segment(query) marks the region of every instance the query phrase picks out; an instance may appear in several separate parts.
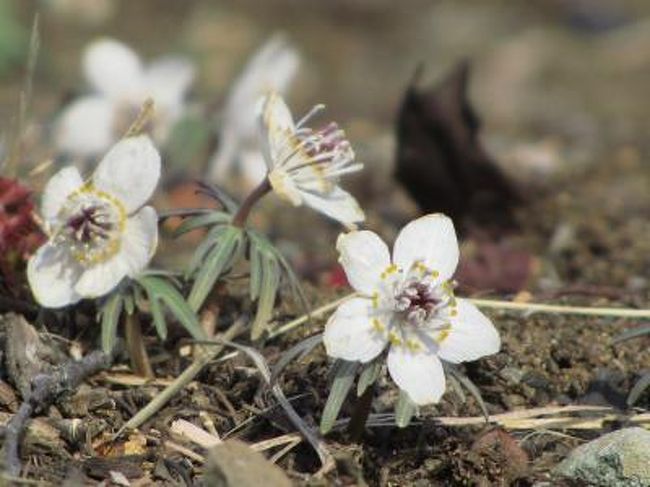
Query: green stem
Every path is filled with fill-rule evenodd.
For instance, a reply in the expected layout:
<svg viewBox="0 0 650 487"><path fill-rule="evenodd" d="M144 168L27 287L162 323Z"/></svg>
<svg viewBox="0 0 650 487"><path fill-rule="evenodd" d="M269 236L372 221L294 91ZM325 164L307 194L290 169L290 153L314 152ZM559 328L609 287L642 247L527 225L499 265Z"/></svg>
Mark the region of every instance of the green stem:
<svg viewBox="0 0 650 487"><path fill-rule="evenodd" d="M245 224L252 209L257 202L272 189L268 177L265 177L263 181L252 191L239 208L232 221L232 225L242 228Z"/></svg>
<svg viewBox="0 0 650 487"><path fill-rule="evenodd" d="M370 413L375 390L374 384L367 387L363 394L356 399L355 407L348 425L348 430L351 440L356 443L360 443L363 435L368 418Z"/></svg>
<svg viewBox="0 0 650 487"><path fill-rule="evenodd" d="M127 313L125 324L125 336L127 348L133 370L136 375L148 378L154 378L154 374L144 342L140 321L136 315Z"/></svg>

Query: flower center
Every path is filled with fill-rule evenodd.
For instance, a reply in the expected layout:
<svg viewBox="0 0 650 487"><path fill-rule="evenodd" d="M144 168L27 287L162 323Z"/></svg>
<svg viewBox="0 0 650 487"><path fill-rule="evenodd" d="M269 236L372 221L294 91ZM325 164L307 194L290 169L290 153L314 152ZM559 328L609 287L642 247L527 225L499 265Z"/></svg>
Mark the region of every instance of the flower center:
<svg viewBox="0 0 650 487"><path fill-rule="evenodd" d="M104 262L118 252L120 245L120 238L126 224L126 212L122 203L109 194L95 189L91 185L86 185L72 193L67 199L60 211L58 216L61 223L55 232L56 238L62 243L68 246L73 257L81 264L85 266Z"/></svg>
<svg viewBox="0 0 650 487"><path fill-rule="evenodd" d="M414 326L421 326L431 319L434 315L438 306L441 301L436 295L431 285L423 282L416 281L408 284L397 293L395 297L395 310L402 315L407 322Z"/></svg>

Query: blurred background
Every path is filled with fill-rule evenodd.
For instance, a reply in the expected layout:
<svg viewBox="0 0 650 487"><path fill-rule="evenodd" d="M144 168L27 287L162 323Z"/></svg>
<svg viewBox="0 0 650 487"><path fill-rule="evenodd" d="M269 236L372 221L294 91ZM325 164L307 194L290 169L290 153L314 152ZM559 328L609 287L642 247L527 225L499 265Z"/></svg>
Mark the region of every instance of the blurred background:
<svg viewBox="0 0 650 487"><path fill-rule="evenodd" d="M634 236L647 231L648 185L647 149L650 131L650 4L643 0L486 0L444 1L334 0L326 2L289 0L260 1L162 1L58 0L22 1L0 0L0 132L10 134L16 119L25 77L30 28L35 12L40 13L40 48L34 76L30 126L39 139L27 154L33 166L55 155L46 138L62 106L89 88L82 74L81 59L84 48L97 37L110 36L127 44L146 61L168 54L185 55L195 63L196 78L188 98L200 110L223 107L232 84L252 54L278 31L299 51L302 61L286 97L297 115L319 102L327 104L326 120L335 119L345 128L366 169L343 184L358 197L368 212L369 226L381 230L389 238L403 222L425 210L413 203L412 192L395 182L396 122L404 94L420 65L420 80L435 87L461 60L470 60L469 99L481 122L480 141L492 161L521 192L533 197L518 222L533 229L523 246L536 256L553 245L557 253L588 242L592 258L605 249L628 248ZM264 210L256 222L281 239L301 231L309 250L296 250L287 237L286 250L298 261L321 255L331 261L337 225L325 223L326 233L304 233L305 225L322 224L322 217L307 211L292 212L289 220L265 217ZM194 157L172 163L174 175L200 178L203 162ZM600 281L604 276L582 268L577 260L571 275L561 270L564 278ZM187 206L182 190L178 200L164 200L163 206ZM218 131L218 118L205 117L210 130ZM614 226L625 239L610 243ZM643 246L634 252L636 256L648 250ZM638 272L648 267L645 259Z"/></svg>

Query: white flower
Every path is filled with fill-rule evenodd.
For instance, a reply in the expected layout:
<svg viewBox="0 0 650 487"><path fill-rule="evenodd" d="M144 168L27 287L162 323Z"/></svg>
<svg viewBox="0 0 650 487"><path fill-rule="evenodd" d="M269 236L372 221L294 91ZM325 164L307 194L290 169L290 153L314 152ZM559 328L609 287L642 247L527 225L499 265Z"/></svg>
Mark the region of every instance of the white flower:
<svg viewBox="0 0 650 487"><path fill-rule="evenodd" d="M340 235L337 244L341 262L352 287L362 295L344 302L330 319L325 328L324 341L328 355L350 361L369 362L389 347L387 362L389 373L398 386L407 393L414 403L421 405L438 402L445 390L445 379L441 360L453 363L475 360L486 355L497 353L500 347L500 336L490 320L467 300L455 298L450 280L458 263L459 249L452 221L444 215L434 213L412 221L401 230L394 245L392 262L386 245L374 232L358 231Z"/></svg>
<svg viewBox="0 0 650 487"><path fill-rule="evenodd" d="M136 53L124 44L112 39L101 39L90 44L85 51L82 64L85 76L93 92L76 100L62 112L56 128L55 141L59 150L84 158L96 156L105 152L111 145L122 137L146 100L153 98L155 111L152 127L155 140L160 143L164 142L174 124L185 112L185 96L194 78L194 68L187 60L175 57L161 58L145 67Z"/></svg>
<svg viewBox="0 0 650 487"><path fill-rule="evenodd" d="M299 67L300 59L298 52L282 35L276 34L269 39L251 58L234 84L228 96L222 116L219 137L219 147L210 164L209 178L216 183L221 183L228 177L237 163L245 186L249 189L257 186L266 176L266 166L259 149L258 129L255 111L259 97L272 90L284 95L289 88Z"/></svg>
<svg viewBox="0 0 650 487"><path fill-rule="evenodd" d="M364 220L365 216L354 197L338 186L339 178L343 175L361 170L363 165L355 161L355 155L343 131L333 122L318 130L309 129L304 125L314 114L323 109L324 105L317 105L297 123L294 123L291 113L282 98L277 93L269 93L261 100L259 115L263 153L269 171L268 178L271 185L277 194L296 206L305 204L348 226Z"/></svg>
<svg viewBox="0 0 650 487"><path fill-rule="evenodd" d="M72 304L83 298L99 297L109 292L126 276L134 276L147 266L156 249L158 232L156 211L151 206L143 206L152 195L160 176L160 157L148 136L139 136L121 140L103 158L89 181L84 182L75 166L63 168L53 176L45 187L42 202L42 215L51 238L30 259L28 265L28 279L35 298L42 306L56 308Z"/></svg>

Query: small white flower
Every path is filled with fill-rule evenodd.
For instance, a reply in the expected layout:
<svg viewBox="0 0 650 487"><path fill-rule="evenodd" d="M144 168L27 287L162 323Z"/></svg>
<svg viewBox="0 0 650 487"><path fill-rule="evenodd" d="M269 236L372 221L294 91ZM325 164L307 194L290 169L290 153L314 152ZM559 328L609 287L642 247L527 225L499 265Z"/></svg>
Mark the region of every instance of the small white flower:
<svg viewBox="0 0 650 487"><path fill-rule="evenodd" d="M317 105L297 123L294 123L291 113L282 98L277 93L269 93L261 100L259 116L263 153L267 165L269 182L277 194L296 206L305 204L346 225L364 221L365 217L355 198L338 186L339 178L343 175L361 170L364 165L355 161L355 154L343 131L333 122L317 130L305 127L305 123L325 106Z"/></svg>
<svg viewBox="0 0 650 487"><path fill-rule="evenodd" d="M259 149L258 129L255 110L260 97L271 90L284 95L289 88L297 72L300 62L300 57L296 49L279 33L269 39L251 58L234 84L229 94L222 114L219 135L219 147L210 164L209 178L216 183L222 183L230 174L237 162L245 186L249 189L256 187L266 176L266 166Z"/></svg>
<svg viewBox="0 0 650 487"><path fill-rule="evenodd" d="M90 180L85 183L76 167L63 168L53 176L45 187L42 200L42 213L50 238L30 259L28 265L28 279L35 298L42 306L56 308L72 304L84 298L99 297L111 291L126 276L134 276L147 266L157 247L158 228L156 211L151 206L143 206L153 194L160 176L160 157L148 136L139 136L121 140L109 151L99 164Z"/></svg>
<svg viewBox="0 0 650 487"><path fill-rule="evenodd" d="M124 134L146 100L150 98L154 100L155 114L152 124L153 136L157 142L163 143L174 124L185 112L185 96L194 78L194 69L191 63L183 58L165 57L144 66L136 53L123 43L110 39L101 39L90 44L85 50L82 63L85 76L93 92L74 101L61 114L55 133L56 144L59 150L81 158L93 157L103 153Z"/></svg>
<svg viewBox="0 0 650 487"><path fill-rule="evenodd" d="M500 346L500 336L490 320L468 301L454 297L453 286L450 281L459 260L459 249L452 221L444 215L434 213L412 221L401 230L394 245L392 262L386 245L374 232L358 231L340 235L337 244L341 263L352 287L362 295L344 302L329 320L325 328L324 341L328 355L350 361L369 362L389 347L387 362L389 373L398 386L407 393L414 403L421 405L438 402L445 390L445 379L441 360L453 363L475 360L483 356L498 353Z"/></svg>

